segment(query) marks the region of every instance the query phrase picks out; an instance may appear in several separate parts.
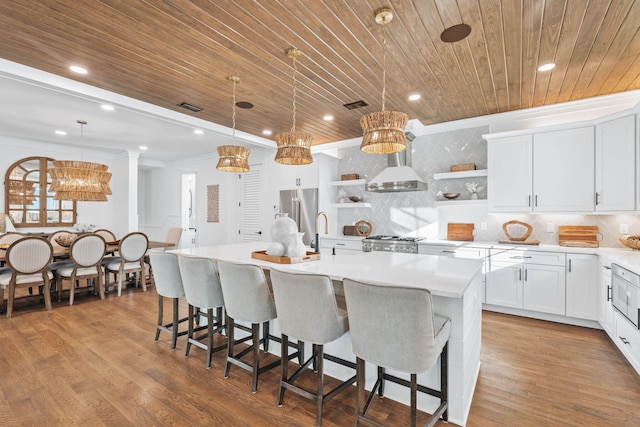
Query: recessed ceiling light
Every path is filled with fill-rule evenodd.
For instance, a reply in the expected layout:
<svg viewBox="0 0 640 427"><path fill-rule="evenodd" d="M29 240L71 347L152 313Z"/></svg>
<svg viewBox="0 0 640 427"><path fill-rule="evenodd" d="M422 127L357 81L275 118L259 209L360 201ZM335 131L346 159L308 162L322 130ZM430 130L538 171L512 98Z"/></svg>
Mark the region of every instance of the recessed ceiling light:
<svg viewBox="0 0 640 427"><path fill-rule="evenodd" d="M264 129L262 133L265 135L271 135L272 133L272 131L267 129L265 131Z"/></svg>
<svg viewBox="0 0 640 427"><path fill-rule="evenodd" d="M148 147L143 145L138 147L140 150L148 150Z"/></svg>
<svg viewBox="0 0 640 427"><path fill-rule="evenodd" d="M411 101L415 101L420 99L421 97L421 95L419 94L412 94L407 98Z"/></svg>
<svg viewBox="0 0 640 427"><path fill-rule="evenodd" d="M74 65L73 65L68 68L73 72L79 74L84 74L82 75L88 74L88 70L82 67Z"/></svg>
<svg viewBox="0 0 640 427"><path fill-rule="evenodd" d="M331 115L326 115L322 118L326 121L330 121L334 119L335 118Z"/></svg>
<svg viewBox="0 0 640 427"><path fill-rule="evenodd" d="M541 72L552 70L557 65L554 63L548 63L540 66L539 66L537 70Z"/></svg>
<svg viewBox="0 0 640 427"><path fill-rule="evenodd" d="M103 110L108 111L114 111L115 109L115 107L109 104L102 104L101 107Z"/></svg>
<svg viewBox="0 0 640 427"><path fill-rule="evenodd" d="M194 129L194 134L199 135L203 135L204 133L204 131L200 129Z"/></svg>
<svg viewBox="0 0 640 427"><path fill-rule="evenodd" d="M56 129L55 134L58 135L62 136L67 135L67 132L62 130L57 130Z"/></svg>

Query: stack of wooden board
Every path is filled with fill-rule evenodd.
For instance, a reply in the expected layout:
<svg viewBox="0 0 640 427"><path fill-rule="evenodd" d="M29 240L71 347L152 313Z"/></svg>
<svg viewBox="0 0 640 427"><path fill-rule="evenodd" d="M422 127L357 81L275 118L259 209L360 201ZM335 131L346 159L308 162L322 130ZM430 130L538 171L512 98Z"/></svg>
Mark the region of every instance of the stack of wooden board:
<svg viewBox="0 0 640 427"><path fill-rule="evenodd" d="M449 223L447 229L447 240L460 241L474 241L474 224L456 223Z"/></svg>
<svg viewBox="0 0 640 427"><path fill-rule="evenodd" d="M598 226L566 226L562 225L558 227L559 246L577 247L599 247L598 232Z"/></svg>

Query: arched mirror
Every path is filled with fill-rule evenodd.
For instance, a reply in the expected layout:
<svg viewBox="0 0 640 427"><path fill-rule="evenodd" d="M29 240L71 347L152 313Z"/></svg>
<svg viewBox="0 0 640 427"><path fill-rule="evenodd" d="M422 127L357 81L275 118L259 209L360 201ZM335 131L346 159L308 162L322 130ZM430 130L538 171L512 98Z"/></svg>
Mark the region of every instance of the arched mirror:
<svg viewBox="0 0 640 427"><path fill-rule="evenodd" d="M5 177L5 212L9 214L16 228L29 227L49 227L72 226L76 221L76 201L62 201L54 200L55 193L49 191L51 180L48 171L52 166L53 159L45 157L28 157L15 162L7 171Z"/></svg>

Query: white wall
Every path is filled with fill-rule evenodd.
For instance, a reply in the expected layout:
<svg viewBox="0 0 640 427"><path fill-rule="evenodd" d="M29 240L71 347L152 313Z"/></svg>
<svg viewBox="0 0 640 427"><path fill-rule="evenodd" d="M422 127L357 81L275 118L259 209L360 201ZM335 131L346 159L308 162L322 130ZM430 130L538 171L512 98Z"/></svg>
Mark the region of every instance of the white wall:
<svg viewBox="0 0 640 427"><path fill-rule="evenodd" d="M140 179L145 181L139 187L145 194L140 196L144 201L144 207L140 209L145 214L140 216L141 221L140 228L153 240L163 240L169 228L181 225L181 181L183 173L196 173L196 223L198 246L230 243L235 241L235 233L237 229L236 212L237 207L236 186L237 174L221 172L215 169L218 158L217 153L213 152L209 155L177 161L162 168L151 169L140 175ZM218 184L220 189L220 223L207 222L207 186Z"/></svg>

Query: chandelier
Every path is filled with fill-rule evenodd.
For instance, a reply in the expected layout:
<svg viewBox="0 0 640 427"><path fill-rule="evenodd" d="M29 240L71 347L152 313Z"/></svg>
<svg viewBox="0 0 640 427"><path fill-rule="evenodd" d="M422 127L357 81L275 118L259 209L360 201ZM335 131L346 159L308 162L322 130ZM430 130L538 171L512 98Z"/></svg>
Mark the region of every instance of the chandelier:
<svg viewBox="0 0 640 427"><path fill-rule="evenodd" d="M291 165L305 165L313 162L310 149L313 137L311 135L301 132L296 132L296 93L297 87L296 74L297 70L296 63L296 58L302 55L298 49L290 48L287 51L287 56L293 60L293 124L290 132L277 134L275 138L277 146L277 151L275 157L275 161L282 164Z"/></svg>
<svg viewBox="0 0 640 427"><path fill-rule="evenodd" d="M228 76L228 80L233 82L233 93L232 116L232 145L226 145L218 146L217 150L219 155L219 159L216 168L218 170L226 172L248 172L250 169L248 161L248 157L250 153L249 149L244 147L235 145L235 129L236 107L236 86L240 81L240 77L231 75L233 76Z"/></svg>
<svg viewBox="0 0 640 427"><path fill-rule="evenodd" d="M107 196L112 194L109 184L112 175L108 170L108 166L103 164L83 161L83 153L84 141L83 128L88 122L78 119L81 129L81 160L56 160L52 161L53 167L48 170L52 180L50 191L55 192L54 199L59 200L88 201L107 201Z"/></svg>
<svg viewBox="0 0 640 427"><path fill-rule="evenodd" d="M389 154L404 151L407 147L407 141L404 133L404 129L408 121L408 115L402 112L385 110L386 78L386 29L385 25L393 19L393 15L390 8L380 8L375 13L375 18L377 23L383 26L383 76L382 99L382 107L381 111L368 114L362 117L360 121L363 132L363 138L360 148L363 152L371 154Z"/></svg>

